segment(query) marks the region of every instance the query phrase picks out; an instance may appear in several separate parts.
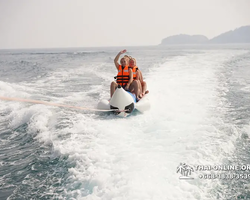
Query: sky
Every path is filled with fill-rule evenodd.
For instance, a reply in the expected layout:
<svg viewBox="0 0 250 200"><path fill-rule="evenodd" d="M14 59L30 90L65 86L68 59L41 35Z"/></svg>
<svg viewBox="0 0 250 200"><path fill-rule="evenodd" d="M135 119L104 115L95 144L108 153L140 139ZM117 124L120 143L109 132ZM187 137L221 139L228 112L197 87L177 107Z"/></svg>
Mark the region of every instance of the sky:
<svg viewBox="0 0 250 200"><path fill-rule="evenodd" d="M34 48L79 47L118 46L129 46L156 45L160 44L162 39L172 35L181 34L188 34L192 35L197 34L205 35L210 39L224 32L246 25L250 25L250 0L143 0L128 0L124 1L116 0L32 0L0 0L0 49L17 48Z"/></svg>

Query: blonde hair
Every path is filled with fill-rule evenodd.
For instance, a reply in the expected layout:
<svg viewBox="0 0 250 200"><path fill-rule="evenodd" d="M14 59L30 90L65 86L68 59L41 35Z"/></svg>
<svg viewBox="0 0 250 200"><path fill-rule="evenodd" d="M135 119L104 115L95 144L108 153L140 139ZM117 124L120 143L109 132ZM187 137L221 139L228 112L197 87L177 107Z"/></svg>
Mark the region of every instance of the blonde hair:
<svg viewBox="0 0 250 200"><path fill-rule="evenodd" d="M130 60L133 60L135 65L136 65L136 59L131 57Z"/></svg>
<svg viewBox="0 0 250 200"><path fill-rule="evenodd" d="M130 57L131 56L126 55L124 55L123 59L125 59L128 64Z"/></svg>
<svg viewBox="0 0 250 200"><path fill-rule="evenodd" d="M128 55L124 55L123 59L124 58L126 58L131 59L132 57Z"/></svg>

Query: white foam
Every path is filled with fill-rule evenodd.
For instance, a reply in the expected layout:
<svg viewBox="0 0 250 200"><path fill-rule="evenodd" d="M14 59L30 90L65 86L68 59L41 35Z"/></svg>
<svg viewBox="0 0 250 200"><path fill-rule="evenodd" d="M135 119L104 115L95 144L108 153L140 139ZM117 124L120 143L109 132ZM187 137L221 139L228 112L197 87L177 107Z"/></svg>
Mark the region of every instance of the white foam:
<svg viewBox="0 0 250 200"><path fill-rule="evenodd" d="M233 140L237 139L236 131L232 131L231 135L225 134L225 130L232 128L225 124L222 118L225 111L224 102L219 93L224 87L219 78L222 63L228 58L224 51L209 51L205 52L176 57L167 60L164 64L156 65L150 69L150 74L145 75L149 87L151 98L151 111L141 115L131 116L126 119L121 119L111 115L99 116L95 114L47 108L39 105L24 107L13 107L13 112L9 117L11 128L17 127L25 122L29 124L30 133L37 132L37 140L52 142L56 152L68 155L70 160L77 164L69 170L70 177L66 180L65 195L70 199L156 199L211 199L209 195L216 181L202 180L196 177L193 181L178 180L180 175L176 173L177 166L182 162L192 165L213 165L221 162L225 155L230 153L234 150ZM30 84L31 89L36 83L40 87L48 88L53 82L54 90L64 95L62 88L69 86L64 82L70 75L72 80L78 78L86 72L91 73L98 70L98 65L95 69L89 68L85 71L78 69L70 69L66 71L58 71L45 78L44 81ZM103 78L106 82L97 86L91 86L87 92L77 92L71 95L65 92L65 101L82 102L83 105L94 105L93 100L88 93L108 91L109 83L108 79ZM61 103L61 98L53 98Z"/></svg>
<svg viewBox="0 0 250 200"><path fill-rule="evenodd" d="M222 150L227 154L234 148L223 135L223 130L219 130L216 123L224 113L214 114L220 98L218 93L219 81L218 74L226 58L223 52L212 51L204 53L177 57L152 70L147 77L151 98L152 107L151 111L142 115L132 116L127 119L117 119L112 116L107 116L100 119L80 114L76 115L69 124L70 128L61 129L57 134L62 135L70 132L70 138L63 140L54 140L54 146L62 153L68 154L76 162L76 166L68 171L72 174L71 181L67 187L67 195L79 199L206 199L210 199L208 194L214 182L196 179L192 181L180 181L176 172L177 166L182 162L192 165L201 164L205 165L220 162L223 158Z"/></svg>

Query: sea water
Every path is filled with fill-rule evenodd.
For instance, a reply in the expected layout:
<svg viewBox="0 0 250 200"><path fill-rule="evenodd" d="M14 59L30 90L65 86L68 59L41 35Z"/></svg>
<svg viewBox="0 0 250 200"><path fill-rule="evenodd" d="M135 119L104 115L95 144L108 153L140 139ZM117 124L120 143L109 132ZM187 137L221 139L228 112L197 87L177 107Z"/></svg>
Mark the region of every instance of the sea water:
<svg viewBox="0 0 250 200"><path fill-rule="evenodd" d="M126 47L128 54L135 58L148 86L151 110L142 114L137 112L126 118L118 118L111 114L11 101L0 101L0 199L96 199L101 200L144 199L167 200L188 199L250 199L250 175L246 178L205 178L216 172L207 166L250 166L250 45L227 45L221 46L211 45L209 46L172 46ZM0 96L6 97L32 99L89 108L95 108L99 100L109 98L109 86L117 72L113 61L116 54L125 47L95 48L45 49L0 50ZM183 163L194 168L188 179L182 179L177 169ZM226 171L232 174L250 174L250 170Z"/></svg>

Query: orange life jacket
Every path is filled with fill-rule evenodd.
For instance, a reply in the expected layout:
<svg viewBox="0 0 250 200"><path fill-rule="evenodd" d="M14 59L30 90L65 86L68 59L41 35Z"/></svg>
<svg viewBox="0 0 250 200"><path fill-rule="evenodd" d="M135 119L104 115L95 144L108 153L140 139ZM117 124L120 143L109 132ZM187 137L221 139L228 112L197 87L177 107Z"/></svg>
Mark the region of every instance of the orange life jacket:
<svg viewBox="0 0 250 200"><path fill-rule="evenodd" d="M122 67L124 66L119 65L118 72L116 79L117 79L116 81L119 85L124 86L126 86L129 81L130 77L129 79L129 71L128 66Z"/></svg>
<svg viewBox="0 0 250 200"><path fill-rule="evenodd" d="M127 68L132 69L133 75L133 80L135 80L136 79L138 67L136 66L132 67L129 67Z"/></svg>

